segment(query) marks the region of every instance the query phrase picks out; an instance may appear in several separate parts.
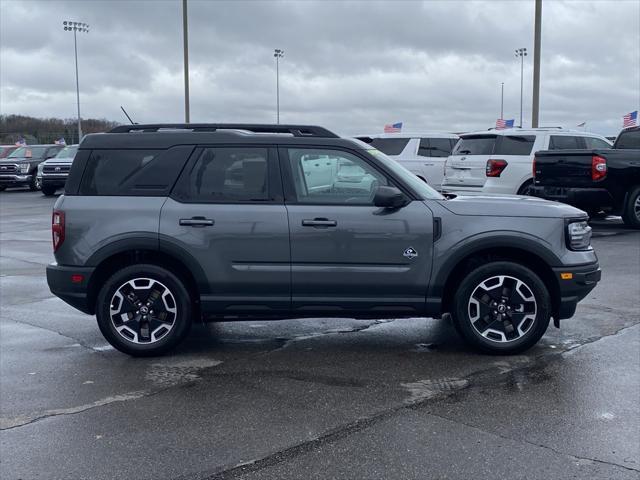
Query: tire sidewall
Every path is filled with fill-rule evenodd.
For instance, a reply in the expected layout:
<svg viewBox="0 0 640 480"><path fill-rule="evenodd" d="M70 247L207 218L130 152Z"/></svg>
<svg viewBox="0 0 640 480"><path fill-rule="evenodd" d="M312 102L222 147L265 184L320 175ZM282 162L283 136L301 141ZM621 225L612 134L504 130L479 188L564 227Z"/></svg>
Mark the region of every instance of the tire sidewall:
<svg viewBox="0 0 640 480"><path fill-rule="evenodd" d="M542 280L531 270L517 263L505 261L495 261L471 270L463 279L454 298L453 317L461 334L466 341L483 352L495 354L514 354L525 350L537 343L547 330L551 314L551 304L549 292ZM508 275L523 281L531 290L534 295L537 305L536 317L532 326L521 338L507 343L501 343L490 340L484 337L472 326L468 313L468 303L472 293L478 285L489 278L498 275Z"/></svg>
<svg viewBox="0 0 640 480"><path fill-rule="evenodd" d="M640 186L639 186L632 189L629 193L625 207L623 213L623 217L624 223L633 228L640 228L640 221L635 215L634 208L635 202L640 195Z"/></svg>
<svg viewBox="0 0 640 480"><path fill-rule="evenodd" d="M106 339L116 349L133 356L151 356L164 354L176 346L187 334L191 326L191 316L192 310L190 296L181 280L171 272L159 266L148 264L141 264L127 267L113 274L104 284L98 295L96 307L96 315L99 328ZM116 330L110 317L110 303L115 291L126 282L135 278L149 278L159 281L169 289L174 296L177 309L176 322L171 330L159 341L148 345L136 344L125 339Z"/></svg>

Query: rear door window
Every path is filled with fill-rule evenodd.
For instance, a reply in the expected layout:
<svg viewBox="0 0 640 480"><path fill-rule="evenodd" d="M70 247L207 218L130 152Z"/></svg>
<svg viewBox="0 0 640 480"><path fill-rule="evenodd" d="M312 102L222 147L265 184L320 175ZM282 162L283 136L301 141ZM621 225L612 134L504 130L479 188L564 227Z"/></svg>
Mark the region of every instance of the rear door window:
<svg viewBox="0 0 640 480"><path fill-rule="evenodd" d="M370 143L371 146L387 155L399 155L405 148L409 142L410 138L374 138Z"/></svg>
<svg viewBox="0 0 640 480"><path fill-rule="evenodd" d="M451 153L453 146L449 138L421 138L417 155L428 157L448 157Z"/></svg>
<svg viewBox="0 0 640 480"><path fill-rule="evenodd" d="M584 147L580 137L573 136L557 135L551 135L549 145L549 150L560 150L579 149L583 149Z"/></svg>
<svg viewBox="0 0 640 480"><path fill-rule="evenodd" d="M183 177L177 190L178 199L196 203L229 203L262 202L270 200L269 189L270 185L269 174L268 149L263 147L204 147L197 159Z"/></svg>
<svg viewBox="0 0 640 480"><path fill-rule="evenodd" d="M535 141L535 136L501 136L497 142L494 153L498 155L530 155Z"/></svg>
<svg viewBox="0 0 640 480"><path fill-rule="evenodd" d="M476 136L462 137L457 144L452 154L453 155L491 155L493 152L497 136L495 135L482 135Z"/></svg>

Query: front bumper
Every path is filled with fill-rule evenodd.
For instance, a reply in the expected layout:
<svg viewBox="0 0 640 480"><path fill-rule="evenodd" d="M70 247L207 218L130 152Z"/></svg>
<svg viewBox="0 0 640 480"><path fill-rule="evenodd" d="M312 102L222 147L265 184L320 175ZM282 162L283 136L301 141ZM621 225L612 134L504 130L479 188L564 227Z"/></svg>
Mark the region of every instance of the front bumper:
<svg viewBox="0 0 640 480"><path fill-rule="evenodd" d="M533 186L531 192L532 195L541 198L569 204L578 208L590 210L596 208L604 208L613 206L614 202L608 190L601 188L575 188L548 186Z"/></svg>
<svg viewBox="0 0 640 480"><path fill-rule="evenodd" d="M69 174L52 175L48 174L41 175L41 181L42 185L46 186L59 187L64 187Z"/></svg>
<svg viewBox="0 0 640 480"><path fill-rule="evenodd" d="M33 176L29 174L0 174L0 186L9 186L29 184Z"/></svg>
<svg viewBox="0 0 640 480"><path fill-rule="evenodd" d="M47 282L51 292L73 307L87 314L94 314L93 307L89 302L88 291L89 282L94 271L94 267L75 267L61 266L56 263L51 263L46 268ZM73 275L82 275L84 280L77 282L71 281Z"/></svg>
<svg viewBox="0 0 640 480"><path fill-rule="evenodd" d="M557 320L571 318L574 314L578 303L589 294L601 279L601 271L597 262L586 265L570 267L554 267L553 271L559 285L560 299L557 312L554 312L554 319L557 315Z"/></svg>

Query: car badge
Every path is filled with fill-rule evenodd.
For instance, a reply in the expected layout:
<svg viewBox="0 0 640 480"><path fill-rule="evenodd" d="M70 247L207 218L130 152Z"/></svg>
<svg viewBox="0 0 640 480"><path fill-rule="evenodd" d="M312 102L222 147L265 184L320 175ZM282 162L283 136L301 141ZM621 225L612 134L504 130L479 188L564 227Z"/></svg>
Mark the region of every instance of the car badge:
<svg viewBox="0 0 640 480"><path fill-rule="evenodd" d="M1 166L3 167L0 167L1 170L7 170L7 167L5 166Z"/></svg>
<svg viewBox="0 0 640 480"><path fill-rule="evenodd" d="M55 171L60 171L61 169L61 167L55 167Z"/></svg>
<svg viewBox="0 0 640 480"><path fill-rule="evenodd" d="M418 252L412 247L409 247L404 251L403 256L407 258L412 259L418 256Z"/></svg>

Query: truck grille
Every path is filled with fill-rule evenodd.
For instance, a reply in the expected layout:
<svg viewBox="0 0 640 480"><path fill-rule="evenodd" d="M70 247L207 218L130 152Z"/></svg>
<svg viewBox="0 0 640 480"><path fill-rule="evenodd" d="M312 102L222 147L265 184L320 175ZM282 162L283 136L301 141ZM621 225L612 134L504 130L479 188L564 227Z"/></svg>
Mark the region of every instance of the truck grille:
<svg viewBox="0 0 640 480"><path fill-rule="evenodd" d="M45 165L43 168L43 173L55 174L59 174L68 173L70 169L70 165Z"/></svg>
<svg viewBox="0 0 640 480"><path fill-rule="evenodd" d="M15 164L1 164L0 167L0 174L13 174L17 172L19 167Z"/></svg>

